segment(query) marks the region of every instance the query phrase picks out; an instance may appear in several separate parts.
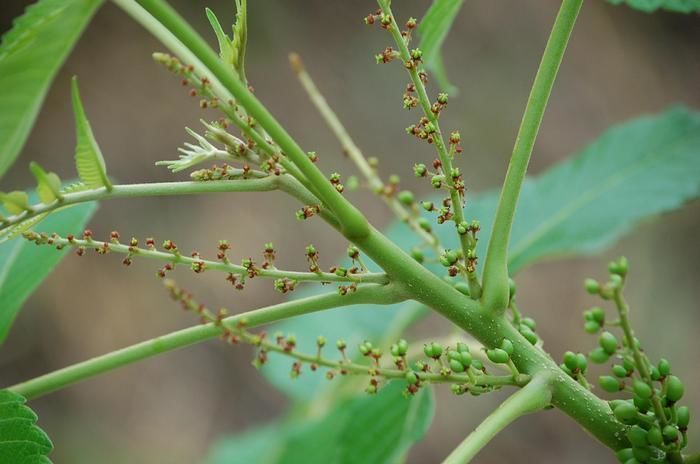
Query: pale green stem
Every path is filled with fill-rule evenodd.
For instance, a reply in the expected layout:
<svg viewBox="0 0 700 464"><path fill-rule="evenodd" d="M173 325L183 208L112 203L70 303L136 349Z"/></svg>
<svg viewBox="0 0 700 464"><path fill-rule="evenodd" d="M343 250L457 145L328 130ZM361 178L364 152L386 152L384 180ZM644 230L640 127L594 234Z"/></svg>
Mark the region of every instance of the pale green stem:
<svg viewBox="0 0 700 464"><path fill-rule="evenodd" d="M173 350L214 338L222 333L222 327L213 323L206 324L177 331L96 357L10 387L8 389L29 399L38 397L114 369ZM358 288L356 292L341 295L336 292L290 301L243 313L225 318L222 322L234 326L241 323L250 328L305 314L338 307L360 304L391 304L403 300L393 287L370 284Z"/></svg>
<svg viewBox="0 0 700 464"><path fill-rule="evenodd" d="M248 277L250 273L249 268L226 261L215 261L147 248L142 248L116 242L105 242L91 239L87 240L74 238L70 239L57 236L51 236L42 240L37 233L31 239L43 244L48 244L52 246L83 248L101 250L126 254L133 259L141 257L153 259L170 263L176 266L181 265L202 269L197 272L202 272L206 270L216 270ZM344 276L333 273L323 272L305 272L276 269L267 269L255 267L254 271L255 277L270 278L286 278L297 281L318 282L336 282L388 284L389 280L385 273L366 273L348 274Z"/></svg>
<svg viewBox="0 0 700 464"><path fill-rule="evenodd" d="M207 193L234 192L262 192L280 190L291 195L305 204L317 204L318 200L310 194L292 177L272 175L268 177L239 180L230 180L191 182L192 181L115 185L109 190L102 188L62 194L62 199L49 204L42 203L31 206L31 210L6 218L0 230L40 214L54 211L65 206L87 202L119 198L125 198L155 196L189 195ZM333 226L338 227L336 219L328 212L321 209L320 215Z"/></svg>
<svg viewBox="0 0 700 464"><path fill-rule="evenodd" d="M442 464L462 464L469 463L476 455L484 447L500 432L521 416L541 410L549 405L552 393L549 386L547 376L535 376L526 386L509 397L492 413L444 460Z"/></svg>
<svg viewBox="0 0 700 464"><path fill-rule="evenodd" d="M488 246L483 273L483 303L490 310L501 312L507 308L509 297L508 250L512 225L522 184L525 178L530 158L550 94L567 45L583 0L563 0L548 41L530 93L521 123L501 193Z"/></svg>
<svg viewBox="0 0 700 464"><path fill-rule="evenodd" d="M383 194L384 184L377 172L369 163L340 120L328 103L306 70L298 54L291 54L289 58L293 69L297 76L302 86L307 93L310 99L341 144L344 152L358 168L369 184L370 189L381 197L392 211L401 221L406 223L423 241L435 249L439 256L444 250L434 235L422 229L406 208L400 203L396 197Z"/></svg>

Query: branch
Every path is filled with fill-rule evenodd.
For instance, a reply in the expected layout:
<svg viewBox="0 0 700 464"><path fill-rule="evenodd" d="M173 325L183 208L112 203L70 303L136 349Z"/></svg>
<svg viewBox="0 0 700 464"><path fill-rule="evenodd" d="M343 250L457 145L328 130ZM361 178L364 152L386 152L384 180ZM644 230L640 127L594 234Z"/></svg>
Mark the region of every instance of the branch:
<svg viewBox="0 0 700 464"><path fill-rule="evenodd" d="M356 292L341 295L337 292L332 292L321 295L290 301L243 313L223 319L220 324L210 323L177 331L90 359L10 387L8 389L29 399L36 398L108 371L170 351L204 341L221 335L224 329L222 325L254 327L301 315L339 307L360 304L392 304L403 300L394 287L370 284L358 288Z"/></svg>
<svg viewBox="0 0 700 464"><path fill-rule="evenodd" d="M482 448L488 444L498 433L521 416L538 411L549 405L551 398L551 391L548 378L539 375L534 377L526 386L509 397L492 413L444 460L442 464L461 464L470 462Z"/></svg>
<svg viewBox="0 0 700 464"><path fill-rule="evenodd" d="M366 236L369 232L369 225L364 215L340 194L324 175L309 159L307 155L265 107L219 58L218 56L189 24L163 0L141 0L137 3L132 0L113 0L123 9L152 33L184 61L211 72L212 84L220 87L235 98L236 102L244 108L280 147L313 187L320 199L338 218L345 236L350 239Z"/></svg>
<svg viewBox="0 0 700 464"><path fill-rule="evenodd" d="M583 0L564 0L558 13L533 84L521 123L500 197L488 246L483 273L483 303L490 310L501 312L507 307L509 294L509 279L507 263L510 234L518 199L538 132L556 76Z"/></svg>

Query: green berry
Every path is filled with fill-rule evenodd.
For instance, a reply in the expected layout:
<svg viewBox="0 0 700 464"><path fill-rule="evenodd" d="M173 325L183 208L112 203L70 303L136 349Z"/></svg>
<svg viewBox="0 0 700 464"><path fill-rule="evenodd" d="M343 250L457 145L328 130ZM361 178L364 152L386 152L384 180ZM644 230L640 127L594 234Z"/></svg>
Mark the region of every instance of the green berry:
<svg viewBox="0 0 700 464"><path fill-rule="evenodd" d="M448 100L448 94L446 93L439 93L437 99L437 101L441 104L447 104Z"/></svg>
<svg viewBox="0 0 700 464"><path fill-rule="evenodd" d="M411 255L413 259L420 263L424 262L425 257L423 251L418 248L412 248L411 251Z"/></svg>
<svg viewBox="0 0 700 464"><path fill-rule="evenodd" d="M606 331L601 334L599 338L599 343L600 347L604 349L606 353L610 354L610 355L614 354L617 350L618 342L615 336L611 333Z"/></svg>
<svg viewBox="0 0 700 464"><path fill-rule="evenodd" d="M614 289L618 289L622 286L623 280L621 276L617 274L614 274L610 276L609 286Z"/></svg>
<svg viewBox="0 0 700 464"><path fill-rule="evenodd" d="M595 334L599 331L601 327L599 323L593 320L587 320L584 325L584 329L587 333L591 334Z"/></svg>
<svg viewBox="0 0 700 464"><path fill-rule="evenodd" d="M663 358L658 362L658 370L661 376L668 376L671 372L671 367L669 361Z"/></svg>
<svg viewBox="0 0 700 464"><path fill-rule="evenodd" d="M612 373L617 377L622 378L627 377L628 373L628 371L621 365L617 364L612 366Z"/></svg>
<svg viewBox="0 0 700 464"><path fill-rule="evenodd" d="M589 357L591 361L598 364L602 364L608 361L610 356L604 349L599 347L600 348L596 348L589 353Z"/></svg>
<svg viewBox="0 0 700 464"><path fill-rule="evenodd" d="M581 353L576 354L577 366L580 372L585 372L587 368L587 361L586 356Z"/></svg>
<svg viewBox="0 0 700 464"><path fill-rule="evenodd" d="M458 359L462 365L466 368L467 368L472 364L473 360L471 355L468 351L464 351L459 353L459 357Z"/></svg>
<svg viewBox="0 0 700 464"><path fill-rule="evenodd" d="M628 460L633 459L633 452L632 448L626 448L620 450L616 452L616 456L618 460L622 463L626 463Z"/></svg>
<svg viewBox="0 0 700 464"><path fill-rule="evenodd" d="M676 409L677 424L680 429L683 430L687 428L689 424L690 418L689 408L686 406L681 406Z"/></svg>
<svg viewBox="0 0 700 464"><path fill-rule="evenodd" d="M646 399L651 398L653 392L651 387L645 382L640 380L635 380L633 386L634 393L640 397Z"/></svg>
<svg viewBox="0 0 700 464"><path fill-rule="evenodd" d="M635 447L646 447L649 443L647 437L647 431L637 425L634 425L628 430L626 434L631 444Z"/></svg>
<svg viewBox="0 0 700 464"><path fill-rule="evenodd" d="M634 447L633 450L634 457L636 461L641 463L648 462L651 456L651 450L647 447Z"/></svg>
<svg viewBox="0 0 700 464"><path fill-rule="evenodd" d="M672 442L676 440L677 440L679 433L678 429L674 426L670 425L666 425L663 429L662 433L665 441L668 442Z"/></svg>
<svg viewBox="0 0 700 464"><path fill-rule="evenodd" d="M594 307L589 310L591 316L594 321L598 322L601 326L604 324L605 318L605 313L603 309L599 307Z"/></svg>
<svg viewBox="0 0 700 464"><path fill-rule="evenodd" d="M435 342L428 343L424 347L424 354L428 357L435 359L438 359L442 355L443 349L441 345Z"/></svg>
<svg viewBox="0 0 700 464"><path fill-rule="evenodd" d="M592 279L587 279L584 281L584 285L586 290L589 294L598 294L600 291L600 286L599 284L596 280Z"/></svg>
<svg viewBox="0 0 700 464"><path fill-rule="evenodd" d="M473 359L472 363L472 367L477 370L479 371L483 371L484 367L482 362L481 361L477 359Z"/></svg>
<svg viewBox="0 0 700 464"><path fill-rule="evenodd" d="M397 344L398 346L400 355L404 355L407 353L408 349L408 342L404 339L400 339Z"/></svg>
<svg viewBox="0 0 700 464"><path fill-rule="evenodd" d="M626 403L619 404L613 411L616 418L620 421L626 424L632 424L636 422L638 412L634 405L624 402ZM612 379L616 382L618 380Z"/></svg>
<svg viewBox="0 0 700 464"><path fill-rule="evenodd" d="M524 337L533 345L535 345L538 341L538 337L536 333L531 330L528 326L521 324L519 330L521 334Z"/></svg>
<svg viewBox="0 0 700 464"><path fill-rule="evenodd" d="M459 360L455 359L450 359L449 362L450 369L454 372L459 373L464 372L465 368Z"/></svg>
<svg viewBox="0 0 700 464"><path fill-rule="evenodd" d="M577 358L576 354L570 351L568 351L564 353L563 359L564 363L569 370L573 372L574 371L578 368L578 365Z"/></svg>
<svg viewBox="0 0 700 464"><path fill-rule="evenodd" d="M500 348L506 352L509 356L513 354L514 347L513 346L512 342L508 339L503 339L502 343Z"/></svg>
<svg viewBox="0 0 700 464"><path fill-rule="evenodd" d="M661 377L661 375L658 368L655 366L651 366L650 373L651 379L655 381L658 381Z"/></svg>
<svg viewBox="0 0 700 464"><path fill-rule="evenodd" d="M536 329L536 324L535 320L529 317L526 317L522 319L521 323L526 326L533 331L537 330Z"/></svg>
<svg viewBox="0 0 700 464"><path fill-rule="evenodd" d="M573 372L569 369L565 363L561 363L559 367L568 375L572 377L573 377Z"/></svg>
<svg viewBox="0 0 700 464"><path fill-rule="evenodd" d="M498 348L493 348L495 349L490 349L486 351L487 356L490 361L497 364L503 364L507 363L509 359L509 355L505 350Z"/></svg>
<svg viewBox="0 0 700 464"><path fill-rule="evenodd" d="M647 432L647 439L650 444L654 446L659 446L663 444L663 436L661 430L658 426L654 426Z"/></svg>
<svg viewBox="0 0 700 464"><path fill-rule="evenodd" d="M470 351L469 347L466 343L460 342L456 344L456 347L457 351L461 353L466 352L468 353Z"/></svg>
<svg viewBox="0 0 700 464"><path fill-rule="evenodd" d="M599 384L603 390L610 393L614 393L620 391L623 387L622 383L616 378L611 376L600 376L599 379Z"/></svg>
<svg viewBox="0 0 700 464"><path fill-rule="evenodd" d="M418 220L418 224L421 229L427 232L431 232L431 227L430 222L425 218L419 218Z"/></svg>
<svg viewBox="0 0 700 464"><path fill-rule="evenodd" d="M678 401L683 397L684 391L684 386L680 379L675 376L669 376L666 381L666 398L670 401L674 403Z"/></svg>
<svg viewBox="0 0 700 464"><path fill-rule="evenodd" d="M408 371L405 378L409 385L414 385L418 383L418 377L415 372L411 371Z"/></svg>
<svg viewBox="0 0 700 464"><path fill-rule="evenodd" d="M635 395L633 401L633 403L637 408L640 412L645 413L652 407L650 399L640 397Z"/></svg>

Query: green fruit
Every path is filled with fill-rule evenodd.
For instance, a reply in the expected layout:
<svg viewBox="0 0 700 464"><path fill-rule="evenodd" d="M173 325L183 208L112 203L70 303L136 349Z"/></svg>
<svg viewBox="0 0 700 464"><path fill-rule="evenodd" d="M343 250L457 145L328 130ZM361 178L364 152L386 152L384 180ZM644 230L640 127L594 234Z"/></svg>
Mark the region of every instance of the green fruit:
<svg viewBox="0 0 700 464"><path fill-rule="evenodd" d="M647 438L647 431L637 425L635 425L628 430L626 434L631 444L635 447L645 447L649 444Z"/></svg>
<svg viewBox="0 0 700 464"><path fill-rule="evenodd" d="M687 428L689 424L690 419L689 408L686 406L681 406L676 409L677 423L678 427L682 430Z"/></svg>
<svg viewBox="0 0 700 464"><path fill-rule="evenodd" d="M663 445L663 438L662 433L659 427L655 426L648 431L647 435L647 439L651 445L658 446Z"/></svg>
<svg viewBox="0 0 700 464"><path fill-rule="evenodd" d="M623 387L622 383L616 378L611 376L600 376L599 379L599 384L603 390L610 393L614 393L620 391Z"/></svg>
<svg viewBox="0 0 700 464"><path fill-rule="evenodd" d="M468 284L465 282L458 282L454 284L455 289L456 289L461 293L469 297L470 293L470 292Z"/></svg>
<svg viewBox="0 0 700 464"><path fill-rule="evenodd" d="M658 365L658 370L661 376L668 376L671 372L671 368L670 364L668 360L662 358L659 362Z"/></svg>
<svg viewBox="0 0 700 464"><path fill-rule="evenodd" d="M525 338L533 345L535 345L538 341L538 337L536 333L534 332L528 327L524 325L520 325L520 331L521 335Z"/></svg>
<svg viewBox="0 0 700 464"><path fill-rule="evenodd" d="M654 366L651 366L650 372L650 376L652 380L656 381L662 378L658 368Z"/></svg>
<svg viewBox="0 0 700 464"><path fill-rule="evenodd" d="M564 363L569 370L573 372L574 371L578 368L578 365L577 358L576 354L570 351L568 351L564 353L563 359Z"/></svg>
<svg viewBox="0 0 700 464"><path fill-rule="evenodd" d="M584 329L587 333L592 334L597 333L600 329L601 327L598 322L597 322L593 320L588 320L590 321L586 321L584 325Z"/></svg>
<svg viewBox="0 0 700 464"><path fill-rule="evenodd" d="M667 442L672 442L678 439L679 432L677 428L671 425L668 425L663 428L662 434L663 433L664 440Z"/></svg>
<svg viewBox="0 0 700 464"><path fill-rule="evenodd" d="M634 447L633 450L634 458L638 461L643 462L647 462L651 456L651 450L647 447Z"/></svg>
<svg viewBox="0 0 700 464"><path fill-rule="evenodd" d="M472 364L472 358L471 354L467 351L463 352L458 353L460 354L458 359L463 366L468 367Z"/></svg>
<svg viewBox="0 0 700 464"><path fill-rule="evenodd" d="M628 374L627 370L621 365L617 364L612 366L612 372L616 377L623 378L627 376Z"/></svg>
<svg viewBox="0 0 700 464"><path fill-rule="evenodd" d="M524 317L521 321L522 324L526 326L533 331L537 330L536 329L536 324L535 320L529 317Z"/></svg>
<svg viewBox="0 0 700 464"><path fill-rule="evenodd" d="M613 411L616 418L620 421L626 424L632 424L636 422L638 412L635 406L631 404L627 403L623 403L618 405Z"/></svg>
<svg viewBox="0 0 700 464"><path fill-rule="evenodd" d="M577 364L578 369L582 372L585 372L587 368L587 361L586 357L582 353L578 353L576 356Z"/></svg>
<svg viewBox="0 0 700 464"><path fill-rule="evenodd" d="M594 307L589 310L592 320L596 321L597 322L601 325L603 325L605 320L605 313L603 309L599 307Z"/></svg>
<svg viewBox="0 0 700 464"><path fill-rule="evenodd" d="M573 372L569 369L565 363L561 363L559 367L568 375L571 377L573 377Z"/></svg>
<svg viewBox="0 0 700 464"><path fill-rule="evenodd" d="M449 362L450 369L454 372L459 373L464 372L465 368L459 360L455 359L450 359Z"/></svg>
<svg viewBox="0 0 700 464"><path fill-rule="evenodd" d="M512 355L514 348L512 342L508 339L504 339L501 343L501 347L500 348L506 352L509 356Z"/></svg>
<svg viewBox="0 0 700 464"><path fill-rule="evenodd" d="M628 460L633 458L633 452L632 448L626 448L620 450L616 452L616 456L618 460L622 463L626 463Z"/></svg>
<svg viewBox="0 0 700 464"><path fill-rule="evenodd" d="M463 352L469 353L469 347L466 343L459 342L456 346L457 351L461 353L465 353Z"/></svg>
<svg viewBox="0 0 700 464"><path fill-rule="evenodd" d="M408 349L408 342L404 339L400 339L397 344L398 346L399 352L401 355L405 355L407 353Z"/></svg>
<svg viewBox="0 0 700 464"><path fill-rule="evenodd" d="M600 336L598 341L601 348L603 348L607 353L612 355L617 351L618 343L617 339L612 333L605 331Z"/></svg>
<svg viewBox="0 0 700 464"><path fill-rule="evenodd" d="M484 369L483 363L479 360L475 359L472 362L472 367L477 370L481 370L480 371Z"/></svg>
<svg viewBox="0 0 700 464"><path fill-rule="evenodd" d="M640 412L645 413L651 408L651 401L648 399L642 398L638 396L634 396L633 403L637 408Z"/></svg>
<svg viewBox="0 0 700 464"><path fill-rule="evenodd" d="M610 356L604 349L599 347L593 350L589 353L589 357L591 361L598 364L602 364L608 361Z"/></svg>
<svg viewBox="0 0 700 464"><path fill-rule="evenodd" d="M403 205L408 206L412 205L414 201L414 196L412 192L405 190L399 193L397 198Z"/></svg>
<svg viewBox="0 0 700 464"><path fill-rule="evenodd" d="M633 390L635 394L642 398L646 399L651 398L653 391L651 387L646 383L640 380L635 380L633 386Z"/></svg>
<svg viewBox="0 0 700 464"><path fill-rule="evenodd" d="M584 282L584 286L586 290L589 294L595 294L599 293L600 289L600 286L598 282L593 279L586 279Z"/></svg>
<svg viewBox="0 0 700 464"><path fill-rule="evenodd" d="M499 348L495 348L486 351L487 356L490 361L497 364L503 364L507 363L509 359L509 354L504 350Z"/></svg>
<svg viewBox="0 0 700 464"><path fill-rule="evenodd" d="M410 385L414 385L418 383L419 379L416 373L412 371L410 371L405 374L405 379Z"/></svg>
<svg viewBox="0 0 700 464"><path fill-rule="evenodd" d="M684 385L678 377L674 376L669 376L666 381L666 397L669 401L673 402L677 402L683 397L684 391Z"/></svg>

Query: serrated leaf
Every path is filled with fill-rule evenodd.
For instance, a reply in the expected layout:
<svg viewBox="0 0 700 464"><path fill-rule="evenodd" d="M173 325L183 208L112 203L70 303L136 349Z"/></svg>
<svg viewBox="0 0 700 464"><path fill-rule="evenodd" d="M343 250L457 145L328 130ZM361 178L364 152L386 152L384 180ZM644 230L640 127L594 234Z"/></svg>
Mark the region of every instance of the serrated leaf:
<svg viewBox="0 0 700 464"><path fill-rule="evenodd" d="M45 432L36 425L37 416L26 404L25 398L8 390L0 390L0 463L25 464L48 464L52 463L47 457L53 448L53 444Z"/></svg>
<svg viewBox="0 0 700 464"><path fill-rule="evenodd" d="M651 13L660 10L664 10L679 13L683 13L687 14L695 12L696 13L700 13L700 0L607 0L611 3L616 5L625 4L631 8L648 13Z"/></svg>
<svg viewBox="0 0 700 464"><path fill-rule="evenodd" d="M30 162L30 169L37 182L37 194L42 203L49 204L61 198L60 188L61 190L61 181L57 174L51 172L47 173L41 166L34 162Z"/></svg>
<svg viewBox="0 0 700 464"><path fill-rule="evenodd" d="M247 82L245 75L245 56L247 45L247 0L236 0L237 11L236 16L236 21L233 27L233 39L232 43L233 53L233 64L240 77L243 82Z"/></svg>
<svg viewBox="0 0 700 464"><path fill-rule="evenodd" d="M247 433L239 437L223 440L215 446L207 464L246 464L250 462L265 464L331 464L393 464L401 461L411 445L422 438L432 421L434 407L431 388L425 388L412 398L405 398L402 393L406 383L402 381L393 381L373 396L365 395L338 404L324 416L313 421L290 420L286 423L274 423Z"/></svg>
<svg viewBox="0 0 700 464"><path fill-rule="evenodd" d="M441 49L444 42L455 19L463 3L463 0L434 0L432 4L421 21L418 26L418 32L420 36L420 48L423 52L423 59L425 67L430 71L436 75L439 84L442 90L454 94L456 89L454 86L449 83L442 58Z"/></svg>
<svg viewBox="0 0 700 464"><path fill-rule="evenodd" d="M72 101L75 118L76 130L76 151L75 155L76 167L79 176L82 182L90 188L94 189L104 187L110 190L112 186L107 176L105 162L100 149L95 139L89 122L86 116L79 93L77 79L75 76L72 81Z"/></svg>
<svg viewBox="0 0 700 464"><path fill-rule="evenodd" d="M231 40L224 31L219 21L214 12L210 9L206 7L205 11L208 19L216 35L220 50L220 56L223 61L229 64L233 64L233 49Z"/></svg>
<svg viewBox="0 0 700 464"><path fill-rule="evenodd" d="M12 214L19 214L29 209L29 197L25 192L21 191L14 191L7 193L0 193L0 201L5 209Z"/></svg>
<svg viewBox="0 0 700 464"><path fill-rule="evenodd" d="M0 138L0 178L7 171L19 154L27 139L52 80L96 10L102 4L102 0L41 0L27 8L26 12L15 20L12 28L3 36L0 45Z"/></svg>
<svg viewBox="0 0 700 464"><path fill-rule="evenodd" d="M68 249L58 250L45 246L40 247L21 239L0 243L0 344L4 341L15 318L23 304L39 284L43 281L66 254ZM42 229L49 233L55 232L63 236L80 232L96 209L96 203L83 203L74 206L63 208L52 213L42 221ZM34 226L39 220L31 219L17 225L25 230ZM23 231L15 231L15 236Z"/></svg>

